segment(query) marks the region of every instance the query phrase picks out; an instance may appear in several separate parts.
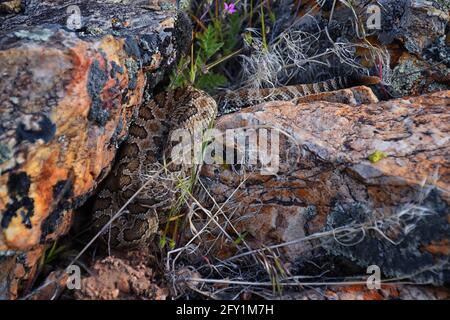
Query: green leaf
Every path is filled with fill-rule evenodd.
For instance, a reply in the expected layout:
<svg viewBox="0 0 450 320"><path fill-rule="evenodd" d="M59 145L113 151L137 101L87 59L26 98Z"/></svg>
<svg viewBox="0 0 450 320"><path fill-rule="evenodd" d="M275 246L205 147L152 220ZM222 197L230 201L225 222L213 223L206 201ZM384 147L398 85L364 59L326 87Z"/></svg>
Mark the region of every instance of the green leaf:
<svg viewBox="0 0 450 320"><path fill-rule="evenodd" d="M169 245L169 247L172 251L176 246L176 242L174 240L170 240Z"/></svg>
<svg viewBox="0 0 450 320"><path fill-rule="evenodd" d="M199 44L199 45L203 52L203 54L205 58L204 60L206 60L210 58L216 53L220 50L223 45L223 43L218 41L218 32L217 32L215 27L210 24L205 32L198 36Z"/></svg>
<svg viewBox="0 0 450 320"><path fill-rule="evenodd" d="M53 242L53 243L51 247L47 248L42 260L41 261L41 266L48 264L52 262L58 257L60 253L64 251L67 248L63 245L58 245L57 241Z"/></svg>
<svg viewBox="0 0 450 320"><path fill-rule="evenodd" d="M235 245L239 245L245 238L248 233L246 230L244 233L240 234L239 235L237 239L233 241Z"/></svg>
<svg viewBox="0 0 450 320"><path fill-rule="evenodd" d="M225 55L229 54L235 48L238 43L240 31L241 30L242 20L240 16L238 15L231 15L229 19L229 22L228 27L225 33L223 50Z"/></svg>
<svg viewBox="0 0 450 320"><path fill-rule="evenodd" d="M271 20L272 23L275 23L276 22L276 18L275 14L271 11L269 14L269 16Z"/></svg>
<svg viewBox="0 0 450 320"><path fill-rule="evenodd" d="M187 85L189 81L188 69L190 61L188 56L185 56L181 57L179 62L178 62L176 70L173 71L170 76L170 88L174 89L179 87L183 87Z"/></svg>
<svg viewBox="0 0 450 320"><path fill-rule="evenodd" d="M245 43L249 46L251 46L253 42L253 37L251 33L249 32L245 32L243 36Z"/></svg>
<svg viewBox="0 0 450 320"><path fill-rule="evenodd" d="M159 241L159 246L160 248L164 248L167 242L167 240L166 236L163 236Z"/></svg>
<svg viewBox="0 0 450 320"><path fill-rule="evenodd" d="M192 69L191 67L190 83L195 83L196 81L196 77L198 73L202 72L202 71L205 67L206 62L205 61L202 57L202 56L201 52L198 52L196 57L195 59L194 66Z"/></svg>
<svg viewBox="0 0 450 320"><path fill-rule="evenodd" d="M183 87L187 84L187 80L183 73L177 73L175 70L170 76L170 88L174 89L176 88Z"/></svg>

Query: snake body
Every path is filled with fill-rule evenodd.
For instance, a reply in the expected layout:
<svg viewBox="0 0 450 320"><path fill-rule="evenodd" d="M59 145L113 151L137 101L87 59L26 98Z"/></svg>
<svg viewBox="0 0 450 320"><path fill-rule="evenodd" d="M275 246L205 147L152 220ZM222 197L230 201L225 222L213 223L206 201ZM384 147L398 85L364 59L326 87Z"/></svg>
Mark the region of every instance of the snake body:
<svg viewBox="0 0 450 320"><path fill-rule="evenodd" d="M354 75L352 76L342 76L326 80L326 81L273 88L259 89L244 89L229 93L220 94L215 98L218 102L220 114L225 114L237 111L243 108L271 101L293 101L298 98L337 90L363 84L367 85L378 84L381 78L370 76Z"/></svg>
<svg viewBox="0 0 450 320"><path fill-rule="evenodd" d="M143 185L142 173L149 172L160 167L156 165L163 162L164 155L170 155L168 140L172 131L181 128L186 128L192 135L196 129L204 130L215 117L217 112L216 102L205 92L191 88L163 92L157 95L147 104L140 106L136 120L129 126L129 137L121 146L118 152L115 163L110 174L106 179L100 191L94 204L93 224L96 230L101 230L114 216L120 209ZM102 237L113 247L120 248L139 247L147 244L157 232L159 219L157 214L169 210L176 199L177 195L167 181L162 181L154 179L143 192L139 193L127 206L123 214L113 221Z"/></svg>
<svg viewBox="0 0 450 320"><path fill-rule="evenodd" d="M126 203L127 207L123 214L113 221L101 237L112 246L118 248L138 247L146 245L158 231L159 217L163 212L168 211L177 199L176 188L167 185L167 180L154 178L142 192L129 201L143 187L142 173L151 171L170 158L171 143L169 138L175 129L185 129L192 136L195 130L205 131L218 113L218 101L220 113L228 113L252 105L275 100L288 100L340 89L359 84L374 84L380 82L378 77L360 77L356 78L338 77L327 81L268 89L246 89L231 93L217 96L216 100L203 91L191 88L179 89L163 92L157 95L148 103L141 106L136 119L130 126L128 139L121 145L111 172L104 182L94 204L93 224L96 230L101 230ZM190 175L187 169L176 168L172 170L185 170L185 174Z"/></svg>

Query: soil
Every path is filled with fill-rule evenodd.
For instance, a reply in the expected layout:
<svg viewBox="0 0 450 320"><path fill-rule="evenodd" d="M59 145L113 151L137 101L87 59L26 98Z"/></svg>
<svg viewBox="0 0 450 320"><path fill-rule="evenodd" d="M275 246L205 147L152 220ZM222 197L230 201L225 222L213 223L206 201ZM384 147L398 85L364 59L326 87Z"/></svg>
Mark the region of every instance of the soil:
<svg viewBox="0 0 450 320"><path fill-rule="evenodd" d="M144 251L131 251L123 258L112 256L96 261L93 267L93 274L82 279L81 290L76 290L73 296L77 299L86 300L113 300L117 299L124 300L135 299L144 300L148 299L157 300L165 300L169 294L169 290L158 286L155 282L155 273L148 263L151 259L148 252Z"/></svg>

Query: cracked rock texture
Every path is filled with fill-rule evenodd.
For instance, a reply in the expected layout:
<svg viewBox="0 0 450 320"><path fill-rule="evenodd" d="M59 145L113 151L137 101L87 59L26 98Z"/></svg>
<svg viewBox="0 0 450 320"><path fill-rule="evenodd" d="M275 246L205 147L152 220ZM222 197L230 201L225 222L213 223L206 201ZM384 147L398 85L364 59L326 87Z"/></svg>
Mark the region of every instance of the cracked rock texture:
<svg viewBox="0 0 450 320"><path fill-rule="evenodd" d="M336 1L336 7L332 10L333 1L323 1L323 7L318 6L316 0L306 0L301 2L299 9L299 17L305 17L312 14L313 19L305 18L299 23L298 30L306 32L317 32L317 24L322 30L327 27L334 41L364 45L370 42L370 46L386 49L385 63L382 65L379 58L372 57L367 48L357 47L355 53L356 60L363 66L369 69L372 74L382 75L384 83L389 86L379 92L379 96L386 96L386 98L416 95L450 89L450 27L449 2L437 0L369 0L353 1L350 9L340 1ZM380 11L380 25L369 28L367 24L374 12L368 9L374 4ZM338 74L343 73L349 68L340 59L336 59L331 63L332 69L340 66ZM358 36L355 32L354 12L358 13L360 26ZM313 76L318 73L312 66ZM330 24L330 17L333 11L332 19ZM388 95L385 90L390 90ZM327 41L325 36L322 40Z"/></svg>
<svg viewBox="0 0 450 320"><path fill-rule="evenodd" d="M253 107L218 119L217 126L220 130L262 126L280 132L280 147L273 149L280 154L279 165L271 175L262 173L256 166L226 165L207 165L202 168L202 180L217 203L226 203L224 210L233 214L238 230L254 248L291 243L277 248L285 259L294 262L299 259L310 259L321 249L331 255L344 257L365 268L373 264L378 265L386 277L412 277L419 282L447 283L450 252L450 215L449 206L450 176L449 172L450 148L449 123L450 90L433 94L355 106L340 103L316 102L295 105L291 103L275 102ZM267 139L272 147L272 138L264 138L258 143Z"/></svg>
<svg viewBox="0 0 450 320"><path fill-rule="evenodd" d="M23 1L21 14L0 15L0 107L2 111L0 115L0 255L20 259L20 254L59 237L67 231L71 224L72 209L82 205L109 170L118 146L126 137L129 124L140 104L170 69L190 38L190 25L183 14L177 18L175 10L155 11L129 1L128 5L103 1L31 1ZM70 5L77 4L82 20L77 22L73 15L78 13Z"/></svg>

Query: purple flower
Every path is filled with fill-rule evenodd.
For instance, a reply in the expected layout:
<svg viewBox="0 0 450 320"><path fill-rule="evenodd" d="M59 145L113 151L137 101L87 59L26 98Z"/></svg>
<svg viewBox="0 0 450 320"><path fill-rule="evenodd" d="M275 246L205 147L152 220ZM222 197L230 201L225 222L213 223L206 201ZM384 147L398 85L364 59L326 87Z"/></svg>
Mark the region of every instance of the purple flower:
<svg viewBox="0 0 450 320"><path fill-rule="evenodd" d="M233 3L227 4L225 1L224 6L224 11L229 14L235 13L236 11L235 4Z"/></svg>

